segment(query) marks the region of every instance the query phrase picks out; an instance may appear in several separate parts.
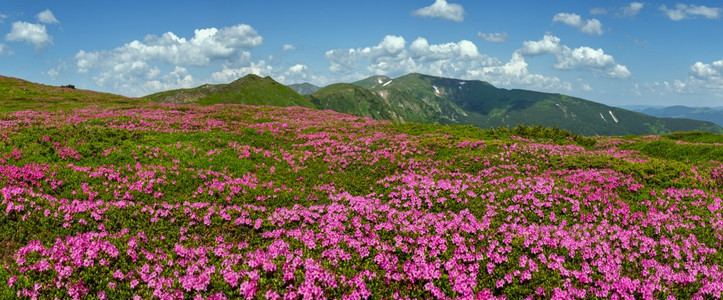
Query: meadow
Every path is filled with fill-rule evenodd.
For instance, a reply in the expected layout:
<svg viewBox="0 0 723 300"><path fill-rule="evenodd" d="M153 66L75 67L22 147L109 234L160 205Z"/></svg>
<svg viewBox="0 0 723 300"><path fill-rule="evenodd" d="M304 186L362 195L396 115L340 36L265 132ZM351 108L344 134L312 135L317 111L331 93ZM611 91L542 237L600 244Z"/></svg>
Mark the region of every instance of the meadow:
<svg viewBox="0 0 723 300"><path fill-rule="evenodd" d="M723 192L723 136L696 132L660 136L584 137L560 129L524 126L484 130L468 126L397 124L320 110L236 105L180 105L146 104L134 106L105 107L90 105L62 110L15 110L0 115L0 298L45 299L320 299L411 298L550 299L707 299L723 297Z"/></svg>

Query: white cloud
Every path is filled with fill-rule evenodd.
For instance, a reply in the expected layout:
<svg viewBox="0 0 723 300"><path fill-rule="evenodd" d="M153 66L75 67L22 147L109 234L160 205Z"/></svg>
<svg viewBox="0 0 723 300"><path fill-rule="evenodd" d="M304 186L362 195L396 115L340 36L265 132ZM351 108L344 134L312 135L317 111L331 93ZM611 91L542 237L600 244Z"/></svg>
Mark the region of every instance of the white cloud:
<svg viewBox="0 0 723 300"><path fill-rule="evenodd" d="M691 76L684 82L676 79L676 82L680 81L682 83L675 86L677 87L685 87L687 90L679 88L676 91L680 92L682 90L690 92L707 93L712 93L719 97L723 97L723 59L708 64L700 62L697 62L690 67Z"/></svg>
<svg viewBox="0 0 723 300"><path fill-rule="evenodd" d="M425 38L420 37L413 42L410 46L412 56L415 60L423 62L427 61L448 60L452 59L465 60L471 60L479 58L481 56L476 45L469 41L463 40L458 43L450 43L430 45Z"/></svg>
<svg viewBox="0 0 723 300"><path fill-rule="evenodd" d="M0 44L0 56L3 55L9 55L13 54L12 51L8 50L6 45L2 44Z"/></svg>
<svg viewBox="0 0 723 300"><path fill-rule="evenodd" d="M462 22L464 20L464 16L465 12L463 7L458 4L451 4L444 0L435 0L435 3L429 6L421 8L413 12L414 15L422 17L435 18L440 18L458 22Z"/></svg>
<svg viewBox="0 0 723 300"><path fill-rule="evenodd" d="M575 27L582 27L584 24L582 19L579 15L572 13L557 13L553 18L553 22L561 22L567 24L568 26Z"/></svg>
<svg viewBox="0 0 723 300"><path fill-rule="evenodd" d="M679 21L684 19L700 17L704 17L710 19L715 19L719 18L721 12L721 8L693 5L681 4L677 4L674 9L669 9L666 5L662 5L658 8L669 17L668 18L674 21Z"/></svg>
<svg viewBox="0 0 723 300"><path fill-rule="evenodd" d="M585 46L572 49L564 45L560 45L560 38L547 34L540 41L525 41L519 51L521 55L531 56L545 54L554 54L556 58L555 68L563 70L589 70L599 74L612 78L626 78L632 76L626 66L618 64L611 55L607 54L601 49L595 49Z"/></svg>
<svg viewBox="0 0 723 300"><path fill-rule="evenodd" d="M289 51L296 50L295 46L290 44L286 44L282 46L282 50L285 51Z"/></svg>
<svg viewBox="0 0 723 300"><path fill-rule="evenodd" d="M4 14L1 14L0 12L0 24L4 23L4 21L8 16Z"/></svg>
<svg viewBox="0 0 723 300"><path fill-rule="evenodd" d="M615 78L626 78L632 76L626 66L617 64L612 56L604 53L603 49L595 49L588 47L582 47L571 49L564 47L562 52L557 54L557 62L555 67L559 69L590 69L598 72L608 77Z"/></svg>
<svg viewBox="0 0 723 300"><path fill-rule="evenodd" d="M537 41L527 41L523 42L523 47L519 50L521 54L531 56L545 54L556 53L560 52L560 38L547 34L541 40Z"/></svg>
<svg viewBox="0 0 723 300"><path fill-rule="evenodd" d="M340 49L330 50L325 53L326 58L330 61L331 65L329 70L335 73L349 74L355 70L359 65L360 60L364 59L369 63L367 70L375 72L384 72L382 74L392 72L396 69L402 69L405 67L399 64L408 58L408 54L406 50L406 42L404 38L399 36L387 35L377 46L354 49Z"/></svg>
<svg viewBox="0 0 723 300"><path fill-rule="evenodd" d="M228 83L240 78L249 74L253 74L261 76L271 76L274 70L272 66L267 65L265 61L262 60L256 63L251 62L249 66L242 67L238 68L231 68L225 64L222 70L211 74L211 81L215 83Z"/></svg>
<svg viewBox="0 0 723 300"><path fill-rule="evenodd" d="M135 40L114 49L88 52L81 50L75 56L75 66L77 71L83 73L97 72L92 78L99 87L110 87L127 95L143 95L166 89L191 87L199 82L188 71L187 67L206 67L215 62L223 62L223 70L213 74L216 81L226 83L234 70L240 72L235 66L248 64L252 54L245 50L260 45L263 39L250 25L240 24L232 27L199 29L195 30L192 38L188 39L178 36L170 31L161 36L149 35L141 41ZM170 67L173 71L161 71Z"/></svg>
<svg viewBox="0 0 723 300"><path fill-rule="evenodd" d="M640 2L631 2L628 6L621 8L620 16L625 17L633 17L637 15L643 8L644 7L644 3Z"/></svg>
<svg viewBox="0 0 723 300"><path fill-rule="evenodd" d="M11 32L6 35L6 41L24 41L34 45L36 49L41 49L47 45L53 44L53 37L48 35L45 25L22 22L13 22Z"/></svg>
<svg viewBox="0 0 723 300"><path fill-rule="evenodd" d="M504 42L508 39L508 35L506 32L498 33L490 33L478 32L478 36L482 39L488 42Z"/></svg>
<svg viewBox="0 0 723 300"><path fill-rule="evenodd" d="M59 76L63 74L63 70L67 69L68 67L67 63L65 61L61 61L59 65L53 68L52 68L45 72L42 72L42 74L47 76L51 78L51 80L55 81Z"/></svg>
<svg viewBox="0 0 723 300"><path fill-rule="evenodd" d="M414 72L445 77L485 80L494 84L503 86L530 87L548 90L571 90L571 85L557 78L532 73L528 70L526 60L519 52L515 52L507 63L480 53L476 45L470 41L464 40L457 42L430 44L426 38L419 37L406 48L403 37L388 36L376 46L356 49L340 49L327 51L326 56L331 65L329 69L342 78L348 80L356 80L376 74L392 76L398 76Z"/></svg>
<svg viewBox="0 0 723 300"><path fill-rule="evenodd" d="M46 10L41 12L36 15L37 20L42 23L49 24L58 24L60 23L55 17L53 13L48 9Z"/></svg>
<svg viewBox="0 0 723 300"><path fill-rule="evenodd" d="M573 13L557 13L553 18L553 22L561 22L569 26L577 28L582 32L591 35L602 35L602 25L600 21L596 19L583 20L581 16Z"/></svg>
<svg viewBox="0 0 723 300"><path fill-rule="evenodd" d="M608 13L607 9L599 7L589 10L592 15L606 15Z"/></svg>
<svg viewBox="0 0 723 300"><path fill-rule="evenodd" d="M549 77L539 74L530 73L527 62L522 54L516 51L507 63L492 66L488 66L475 70L470 70L468 73L470 77L487 81L494 85L503 86L516 86L523 85L548 90L553 89L569 91L572 89L571 84L563 81L556 77Z"/></svg>
<svg viewBox="0 0 723 300"><path fill-rule="evenodd" d="M309 68L305 65L301 64L297 64L289 68L288 72L294 74L299 74L304 72Z"/></svg>
<svg viewBox="0 0 723 300"><path fill-rule="evenodd" d="M241 50L261 45L262 39L251 26L243 24L220 29L212 28L195 30L194 37L189 40L177 36L170 31L160 36L148 35L143 42L136 40L115 49L108 51L85 52L81 50L76 55L78 70L83 73L92 68L106 68L129 62L162 62L170 65L191 66L205 66L214 61L236 59L251 55Z"/></svg>
<svg viewBox="0 0 723 300"><path fill-rule="evenodd" d="M596 19L592 19L586 21L585 25L580 28L580 31L587 34L592 35L602 35L603 33L602 29L602 25L600 21Z"/></svg>

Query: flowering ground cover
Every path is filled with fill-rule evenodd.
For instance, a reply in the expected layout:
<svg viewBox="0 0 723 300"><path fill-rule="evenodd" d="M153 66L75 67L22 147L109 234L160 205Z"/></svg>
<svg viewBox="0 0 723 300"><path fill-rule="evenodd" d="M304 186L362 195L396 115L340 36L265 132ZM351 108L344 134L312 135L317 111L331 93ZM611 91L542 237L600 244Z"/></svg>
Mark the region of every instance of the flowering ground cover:
<svg viewBox="0 0 723 300"><path fill-rule="evenodd" d="M326 111L231 105L199 106L149 105L119 109L95 107L53 112L21 111L0 114L0 297L42 299L210 299L265 298L269 299L364 298L661 299L720 298L723 294L723 202L723 169L720 136L674 141L662 136L585 138L554 129L520 127L510 130L480 130L469 127L408 124L398 125ZM651 144L668 147L664 154Z"/></svg>

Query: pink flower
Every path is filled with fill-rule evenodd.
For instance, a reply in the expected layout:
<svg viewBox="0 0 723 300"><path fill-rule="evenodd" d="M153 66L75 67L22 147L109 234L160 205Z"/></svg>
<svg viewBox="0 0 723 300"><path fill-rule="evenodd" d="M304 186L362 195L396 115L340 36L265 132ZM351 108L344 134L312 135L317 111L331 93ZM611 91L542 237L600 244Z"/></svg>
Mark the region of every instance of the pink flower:
<svg viewBox="0 0 723 300"><path fill-rule="evenodd" d="M18 279L17 276L13 276L8 279L8 286L11 287L12 287L17 280Z"/></svg>

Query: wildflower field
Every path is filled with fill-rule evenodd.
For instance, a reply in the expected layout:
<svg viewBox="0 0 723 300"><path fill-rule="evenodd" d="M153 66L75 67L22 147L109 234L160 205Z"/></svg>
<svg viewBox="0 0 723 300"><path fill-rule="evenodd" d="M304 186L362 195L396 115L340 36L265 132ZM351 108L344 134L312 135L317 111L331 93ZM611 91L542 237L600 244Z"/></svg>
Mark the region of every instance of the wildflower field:
<svg viewBox="0 0 723 300"><path fill-rule="evenodd" d="M134 107L91 107L52 111L14 111L0 115L0 298L49 299L271 299L364 298L651 299L709 299L723 296L723 162L723 138L719 135L696 133L631 137L582 137L555 128L521 127L485 131L471 127L388 123L331 112L306 109L226 105L209 106L148 104Z"/></svg>

